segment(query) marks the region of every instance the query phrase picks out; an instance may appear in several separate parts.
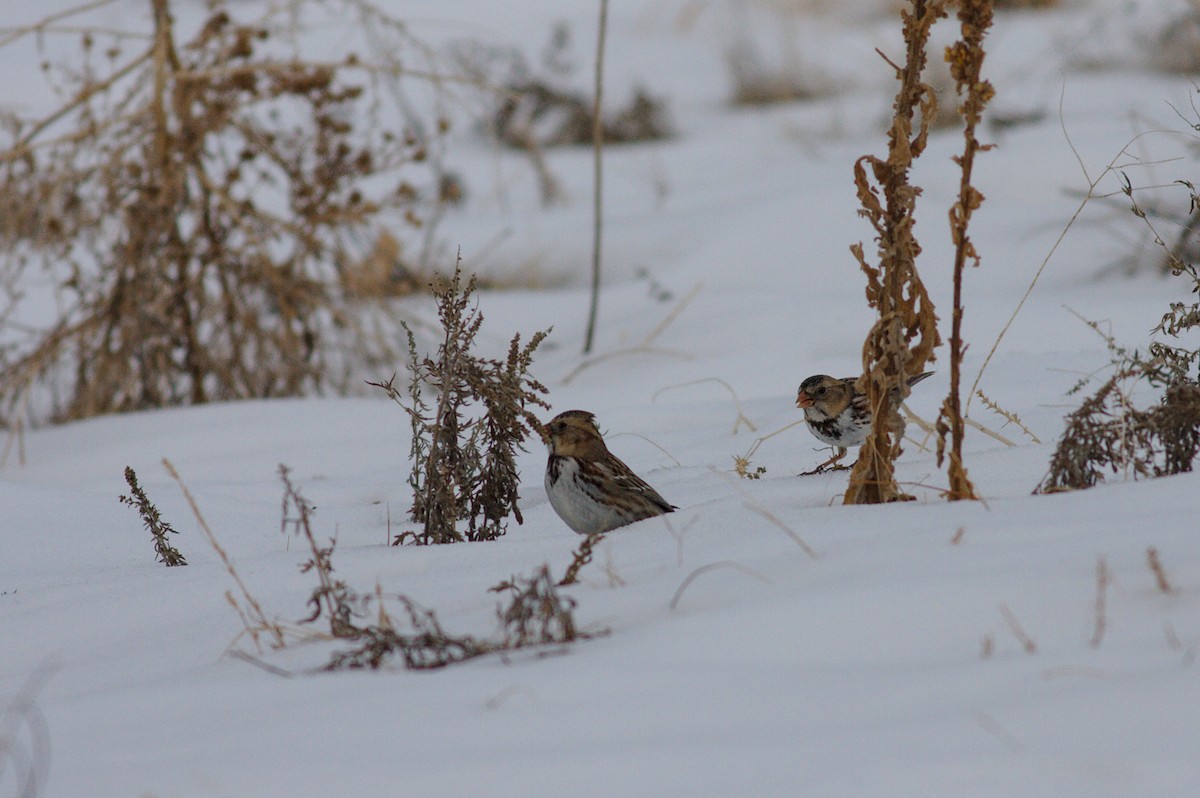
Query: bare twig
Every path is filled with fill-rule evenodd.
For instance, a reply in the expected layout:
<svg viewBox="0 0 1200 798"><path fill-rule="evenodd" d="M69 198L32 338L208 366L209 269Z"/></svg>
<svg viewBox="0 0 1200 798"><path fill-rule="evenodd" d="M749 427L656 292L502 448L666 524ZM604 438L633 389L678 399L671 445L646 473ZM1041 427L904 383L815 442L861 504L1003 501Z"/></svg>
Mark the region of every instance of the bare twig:
<svg viewBox="0 0 1200 798"><path fill-rule="evenodd" d="M991 410L1005 419L1007 423L1015 423L1035 444L1040 444L1041 442L1037 435L1028 428L1016 413L1003 409L999 405L984 394L982 390L977 390L976 394L980 399L984 406ZM999 436L989 431L984 431L998 438ZM1015 445L1010 442L1005 442L1010 446Z"/></svg>
<svg viewBox="0 0 1200 798"><path fill-rule="evenodd" d="M659 389L651 396L652 403L664 392L706 383L714 382L724 387L729 393L735 405L736 416L731 434L737 434L741 425L745 425L749 431L754 432L757 428L745 414L739 398L735 390L725 380L715 377L709 377L674 385L665 386Z"/></svg>
<svg viewBox="0 0 1200 798"><path fill-rule="evenodd" d="M1096 572L1096 591L1093 633L1090 642L1091 648L1097 648L1101 645L1106 629L1107 622L1106 615L1106 601L1107 589L1111 581L1111 577L1105 557L1101 556L1097 559Z"/></svg>
<svg viewBox="0 0 1200 798"><path fill-rule="evenodd" d="M632 347L623 348L585 359L562 379L562 385L568 384L586 369L611 359L636 354L659 354L690 359L690 354L674 350L653 347L652 343L679 315L701 290L702 284L698 283L667 315L640 343Z"/></svg>
<svg viewBox="0 0 1200 798"><path fill-rule="evenodd" d="M1078 150L1075 146L1067 129L1063 107L1065 99L1066 85L1064 81L1059 101L1059 123L1068 146L1079 164L1088 187L1078 205L1046 254L1022 296L990 348L971 386L965 410L969 413L971 402L977 393L982 378L1001 343L1023 308L1056 252L1082 214L1087 205L1094 200L1107 195L1097 191L1099 184L1111 173L1120 168L1118 163L1130 146L1144 137L1158 131L1146 131L1134 137L1114 156L1093 180Z"/></svg>
<svg viewBox="0 0 1200 798"><path fill-rule="evenodd" d="M1002 615L1011 632L1012 632L1027 654L1032 654L1036 652L1037 646L1033 639L1026 633L1015 616L1006 604L1000 603L999 608Z"/></svg>
<svg viewBox="0 0 1200 798"><path fill-rule="evenodd" d="M608 0L600 0L594 84L593 127L593 242L591 294L583 354L591 354L597 318L601 271L602 215L602 158L604 129L601 111L604 57L607 32Z"/></svg>
<svg viewBox="0 0 1200 798"><path fill-rule="evenodd" d="M1158 590L1164 594L1172 594L1176 591L1168 579L1159 557L1158 550L1154 547L1148 547L1146 552L1148 565L1155 577Z"/></svg>
<svg viewBox="0 0 1200 798"><path fill-rule="evenodd" d="M232 561L217 540L203 516L194 498L171 462L165 457L162 462L164 467L179 486L198 524L240 591L250 611L254 626L246 623L246 617L230 595L230 599L242 616L245 628L257 645L259 631L265 631L270 634L275 648L283 648L286 644L282 629L276 622L269 620L258 601L253 597L237 572Z"/></svg>
<svg viewBox="0 0 1200 798"><path fill-rule="evenodd" d="M816 559L820 556L800 536L773 513L757 502L749 499L743 502L743 507L761 516L788 535L810 558Z"/></svg>
<svg viewBox="0 0 1200 798"><path fill-rule="evenodd" d="M603 532L593 535L586 535L578 548L573 555L572 560L561 580L557 582L557 586L565 586L575 584L578 580L578 572L593 559L593 547L606 537Z"/></svg>
<svg viewBox="0 0 1200 798"><path fill-rule="evenodd" d="M763 443L773 437L804 422L803 417L774 431L755 439L751 446L744 455L734 455L735 471L741 478L755 478L755 472L750 471L751 459Z"/></svg>
<svg viewBox="0 0 1200 798"><path fill-rule="evenodd" d="M724 568L730 568L753 578L765 584L771 584L770 580L764 576L738 563L731 561L720 561L702 566L691 572L678 587L669 604L670 610L676 610L679 602L686 590L694 580L705 573Z"/></svg>

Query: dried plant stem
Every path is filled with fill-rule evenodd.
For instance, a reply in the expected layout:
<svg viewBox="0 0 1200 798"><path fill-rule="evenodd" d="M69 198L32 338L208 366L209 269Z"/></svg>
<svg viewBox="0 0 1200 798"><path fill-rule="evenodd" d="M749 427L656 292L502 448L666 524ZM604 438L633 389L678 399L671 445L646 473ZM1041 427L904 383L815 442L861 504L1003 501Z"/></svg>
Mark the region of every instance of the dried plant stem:
<svg viewBox="0 0 1200 798"><path fill-rule="evenodd" d="M715 377L709 377L674 385L665 386L654 393L651 398L652 402L656 401L659 395L667 391L712 382L716 383L724 387L732 397L736 411L736 416L731 434L736 435L743 423L750 432L757 431L757 427L745 414L737 393L729 383L722 379Z"/></svg>
<svg viewBox="0 0 1200 798"><path fill-rule="evenodd" d="M1036 444L1041 444L1040 438L1027 427L1017 414L1006 410L1000 407L999 404L985 395L982 390L977 390L976 394L980 399L984 406L1006 419L1006 421L1017 425L1022 431L1027 436ZM1015 446L1014 443L1006 441L1007 445ZM1000 438L994 433L987 432ZM970 424L970 419L965 420Z"/></svg>
<svg viewBox="0 0 1200 798"><path fill-rule="evenodd" d="M802 418L755 439L751 446L744 455L734 455L735 471L740 477L747 478L754 472L750 472L751 459L763 443L773 437L805 422Z"/></svg>
<svg viewBox="0 0 1200 798"><path fill-rule="evenodd" d="M1002 603L998 606L1001 613L1010 630L1021 644L1026 653L1032 654L1036 652L1037 646L1033 639L1028 635L1022 627L1014 614L1006 604Z"/></svg>
<svg viewBox="0 0 1200 798"><path fill-rule="evenodd" d="M169 535L179 533L170 524L163 520L157 507L152 503L139 483L132 467L126 466L124 473L131 495L119 497L119 501L136 509L153 538L157 559L167 566L183 566L187 565L185 556L170 544Z"/></svg>
<svg viewBox="0 0 1200 798"><path fill-rule="evenodd" d="M867 279L867 297L878 316L863 345L863 373L858 386L867 396L873 417L872 429L851 472L844 500L846 504L879 503L911 498L901 491L894 477L894 461L899 454L902 425L897 426L899 406L907 395L907 376L923 371L940 342L933 305L915 267L921 249L913 234L916 200L921 190L909 183L909 172L915 159L923 152L937 104L933 90L922 81L930 30L937 19L945 15L943 0L914 0L902 13L907 56L902 67L890 62L900 82L895 101L887 157L863 156L854 164L855 184L863 215L876 231L878 266L868 262L862 244L855 244L850 249Z"/></svg>
<svg viewBox="0 0 1200 798"><path fill-rule="evenodd" d="M1164 594L1172 594L1176 591L1169 581L1159 558L1158 550L1154 547L1148 547L1146 552L1148 565L1155 577L1158 590Z"/></svg>
<svg viewBox="0 0 1200 798"><path fill-rule="evenodd" d="M706 573L723 568L730 568L753 578L765 584L770 584L770 580L753 570L736 562L730 561L719 561L702 566L692 571L683 581L677 589L668 605L671 610L676 610L679 603L684 593L693 581L700 576Z"/></svg>
<svg viewBox="0 0 1200 798"><path fill-rule="evenodd" d="M601 262L603 194L602 189L602 159L604 130L601 112L604 56L607 32L608 0L600 0L594 82L593 127L593 245L591 291L589 311L583 354L589 354L592 349L597 318L601 271Z"/></svg>
<svg viewBox="0 0 1200 798"><path fill-rule="evenodd" d="M975 154L990 148L977 140L976 131L985 106L995 93L991 84L980 77L984 57L983 40L992 22L992 0L960 0L958 13L962 38L947 50L946 57L959 94L963 99L961 110L965 121L963 154L955 159L959 166L961 175L958 200L949 212L951 234L955 249L950 347L950 386L938 419L938 465L948 453L947 473L950 486L945 496L951 501L977 498L962 459L962 448L965 431L960 395L961 366L965 349L961 334L963 310L962 297L963 274L968 261L978 267L980 258L968 234L969 219L982 202L983 196L971 183ZM950 439L949 451L945 450L947 434Z"/></svg>
<svg viewBox="0 0 1200 798"><path fill-rule="evenodd" d="M586 369L611 359L636 354L663 354L677 357L690 358L691 356L683 352L651 346L654 341L682 312L701 290L702 284L698 283L688 294L681 299L650 333L646 335L640 343L632 347L623 348L585 359L562 379L562 385L568 384Z"/></svg>
<svg viewBox="0 0 1200 798"><path fill-rule="evenodd" d="M1098 176L1092 179L1067 130L1063 110L1065 83L1059 101L1059 116L1061 129L1069 147L1079 163L1087 184L1087 189L1078 205L1057 237L1040 264L1029 284L990 348L971 386L965 410L969 413L972 400L978 391L980 382L999 346L1031 295L1054 255L1090 202L1104 195L1096 192L1100 182L1111 172L1116 171L1118 160L1126 155L1128 148L1146 133L1140 134L1129 142L1111 159Z"/></svg>
<svg viewBox="0 0 1200 798"><path fill-rule="evenodd" d="M977 421L968 417L963 419L966 425L975 429L983 433L1009 447L1015 447L1017 444L1013 441L986 427Z"/></svg>
<svg viewBox="0 0 1200 798"><path fill-rule="evenodd" d="M761 516L786 534L812 559L817 559L820 555L810 546L793 530L774 514L758 503L748 499L742 503L745 508Z"/></svg>
<svg viewBox="0 0 1200 798"><path fill-rule="evenodd" d="M592 560L594 546L600 542L605 536L603 532L593 535L586 535L574 554L571 562L562 578L556 585L565 586L577 583L579 571Z"/></svg>
<svg viewBox="0 0 1200 798"><path fill-rule="evenodd" d="M1097 648L1101 645L1106 629L1107 622L1106 615L1106 603L1107 589L1111 581L1111 577L1105 557L1101 556L1097 559L1096 572L1096 591L1093 634L1090 642L1091 648Z"/></svg>
<svg viewBox="0 0 1200 798"><path fill-rule="evenodd" d="M282 629L278 624L268 619L260 604L251 594L237 572L229 556L219 543L204 518L194 498L171 462L165 457L162 461L164 467L179 486L198 524L237 586L250 610L251 619L258 625L253 627L247 623L243 614L243 622L246 630L257 645L258 633L264 631L270 634L275 648L281 648L286 645ZM230 596L231 603L242 613L235 600Z"/></svg>

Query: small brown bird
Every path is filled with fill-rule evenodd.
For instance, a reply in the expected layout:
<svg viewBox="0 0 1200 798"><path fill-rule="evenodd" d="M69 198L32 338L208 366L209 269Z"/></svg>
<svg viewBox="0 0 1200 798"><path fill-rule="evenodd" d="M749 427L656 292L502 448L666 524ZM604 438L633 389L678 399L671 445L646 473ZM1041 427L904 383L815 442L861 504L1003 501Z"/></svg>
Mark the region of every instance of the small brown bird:
<svg viewBox="0 0 1200 798"><path fill-rule="evenodd" d="M799 387L796 403L804 412L806 424L815 437L834 448L834 456L802 475L821 473L826 470L843 470L849 466L835 464L845 456L849 447L860 446L870 433L872 415L867 396L855 388L858 377L851 377L839 379L826 375L815 375L804 380ZM891 422L893 429L902 435L905 423L897 411ZM925 372L906 379L909 388L933 374L933 372ZM903 397L892 397L897 400Z"/></svg>
<svg viewBox="0 0 1200 798"><path fill-rule="evenodd" d="M593 535L677 509L608 450L591 412L571 410L560 414L544 426L544 436L550 452L545 477L545 488L551 505L566 524L580 534Z"/></svg>

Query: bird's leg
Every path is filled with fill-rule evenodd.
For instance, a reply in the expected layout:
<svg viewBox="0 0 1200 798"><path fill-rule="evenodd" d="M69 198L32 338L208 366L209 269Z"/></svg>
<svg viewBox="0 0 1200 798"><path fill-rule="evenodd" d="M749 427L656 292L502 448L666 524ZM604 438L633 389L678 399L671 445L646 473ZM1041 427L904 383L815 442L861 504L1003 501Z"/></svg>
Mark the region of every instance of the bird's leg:
<svg viewBox="0 0 1200 798"><path fill-rule="evenodd" d="M843 447L833 447L834 451L834 455L826 461L818 465L813 469L805 472L801 472L798 476L804 476L820 474L829 471L837 471L850 469L848 465L837 465L838 461L847 455L848 449Z"/></svg>

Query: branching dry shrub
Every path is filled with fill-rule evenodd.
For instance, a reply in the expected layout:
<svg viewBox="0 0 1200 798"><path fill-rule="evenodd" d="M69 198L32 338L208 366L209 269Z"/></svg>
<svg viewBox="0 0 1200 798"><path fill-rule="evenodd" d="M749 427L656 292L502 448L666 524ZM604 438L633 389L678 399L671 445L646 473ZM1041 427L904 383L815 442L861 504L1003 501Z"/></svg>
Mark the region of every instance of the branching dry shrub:
<svg viewBox="0 0 1200 798"><path fill-rule="evenodd" d="M1163 341L1151 341L1146 356L1118 345L1111 337L1101 333L1096 323L1088 324L1105 338L1115 367L1112 375L1068 417L1066 428L1057 445L1048 472L1034 493L1091 487L1103 479L1104 473L1132 472L1135 477L1154 477L1191 471L1200 444L1200 347L1179 347ZM1194 263L1182 258L1184 250L1169 247L1145 211L1139 205L1127 176L1122 189L1131 202L1130 211L1147 225L1155 242L1163 248L1174 278L1182 278L1191 295L1200 297L1200 272ZM1200 331L1200 298L1189 302L1173 302L1153 331L1174 339ZM1157 403L1149 408L1137 409L1129 396L1132 385L1141 382L1162 392ZM1191 213L1200 205L1200 200L1191 184L1184 182L1189 191Z"/></svg>
<svg viewBox="0 0 1200 798"><path fill-rule="evenodd" d="M1153 477L1190 472L1200 447L1200 384L1176 379L1168 384L1157 404L1147 409L1136 409L1123 392L1130 381L1149 380L1153 383L1162 377L1159 368L1145 361L1135 360L1107 380L1067 418L1067 426L1053 454L1047 474L1034 492L1045 493L1092 487L1104 479L1104 473L1131 472L1135 477Z"/></svg>
<svg viewBox="0 0 1200 798"><path fill-rule="evenodd" d="M0 190L6 201L0 232L0 267L6 286L35 280L21 274L35 264L49 277L61 312L49 327L7 329L0 352L0 413L10 413L22 398L40 387L56 420L159 406L251 397L288 396L347 384L352 360L380 363L392 355L386 337L367 333L366 308L343 286L342 275L358 263L386 212L420 225L423 199L411 180L428 154L432 134L391 133L379 117L379 71L352 53L338 61L305 61L275 40L302 5L340 5L363 15L398 50L413 49L402 26L378 13L364 0L297 0L254 23L240 22L218 1L197 34L181 43L166 0L147 0L153 25L148 47L128 57L124 38L100 54L98 31L83 36L83 64L61 67L62 107L40 119L10 119L8 144L0 147Z"/></svg>
<svg viewBox="0 0 1200 798"><path fill-rule="evenodd" d="M492 588L492 592L509 593L509 603L496 606L500 628L496 636L489 639L450 635L443 629L434 612L421 607L405 596L399 596L412 632L399 633L386 613L380 623L362 629L363 642L356 648L334 654L325 670L367 668L376 669L394 656L400 656L406 668L416 670L436 669L489 654L525 648L567 644L592 637L591 633L579 631L574 622L574 600L558 594L547 565L542 564L530 578L515 577Z"/></svg>
<svg viewBox="0 0 1200 798"><path fill-rule="evenodd" d="M377 669L393 656L400 655L407 669L414 670L436 669L484 655L494 650L492 644L467 636L451 636L443 630L434 612L421 607L406 597L400 595L399 599L405 609L412 632L407 634L398 633L390 622L369 626L361 630L362 643L356 648L334 654L324 669L330 671L367 668Z"/></svg>
<svg viewBox="0 0 1200 798"><path fill-rule="evenodd" d="M172 526L161 518L160 511L149 499L139 484L136 474L132 468L127 466L123 474L129 486L131 495L120 495L118 501L136 509L141 517L146 528L151 532L158 561L169 567L187 565L185 557L169 542L168 534L179 534Z"/></svg>
<svg viewBox="0 0 1200 798"><path fill-rule="evenodd" d="M1162 342L1152 342L1146 356L1128 350L1106 337L1115 367L1114 373L1067 418L1067 425L1057 445L1047 474L1034 492L1043 493L1091 487L1103 480L1105 473L1131 473L1136 477L1153 477L1189 472L1200 449L1200 383L1190 375L1200 362L1200 350L1175 347ZM1156 329L1171 336L1200 327L1200 303L1175 303ZM1136 409L1130 397L1131 387L1141 381L1162 392L1157 404L1145 409ZM1177 274L1189 277L1193 292L1200 293L1200 276L1192 265L1181 264Z"/></svg>
<svg viewBox="0 0 1200 798"><path fill-rule="evenodd" d="M450 280L435 290L443 338L433 358L418 356L414 334L408 330L411 376L406 405L393 377L386 382L369 383L382 389L409 414L412 430L410 485L414 491L410 515L421 531L404 533L393 542L411 539L422 544L491 540L504 534L509 514L523 524L518 504L519 475L516 468L516 453L531 432L540 436L541 425L529 407L547 408L544 386L528 374L533 354L550 330L535 333L523 347L518 333L511 341L506 361L481 358L471 352L483 318L474 300L475 277L463 284L460 262ZM432 392L432 401L426 401L426 392ZM465 520L466 530L458 528Z"/></svg>
<svg viewBox="0 0 1200 798"><path fill-rule="evenodd" d="M509 650L533 646L569 643L588 635L579 633L575 625L573 613L576 602L572 598L559 595L556 584L550 575L548 566L543 564L530 578L515 577L492 588L493 592L502 593L507 592L510 600L507 606L498 606L497 614L502 625L502 644L504 649Z"/></svg>
<svg viewBox="0 0 1200 798"><path fill-rule="evenodd" d="M892 430L890 422L907 393L906 376L919 374L934 357L934 350L941 342L934 308L915 266L921 249L913 233L915 205L921 189L908 183L909 170L926 145L930 121L936 117L936 98L931 88L922 81L931 27L945 13L943 0L914 0L902 13L906 58L903 66L892 65L901 84L894 105L887 159L864 155L854 164L855 183L864 216L876 231L878 266L867 261L862 244L850 248L867 279L867 300L879 315L863 346L864 375L858 381L872 408L874 424L851 473L844 500L846 504L879 503L905 498L894 478L894 462L900 451L901 435Z"/></svg>

